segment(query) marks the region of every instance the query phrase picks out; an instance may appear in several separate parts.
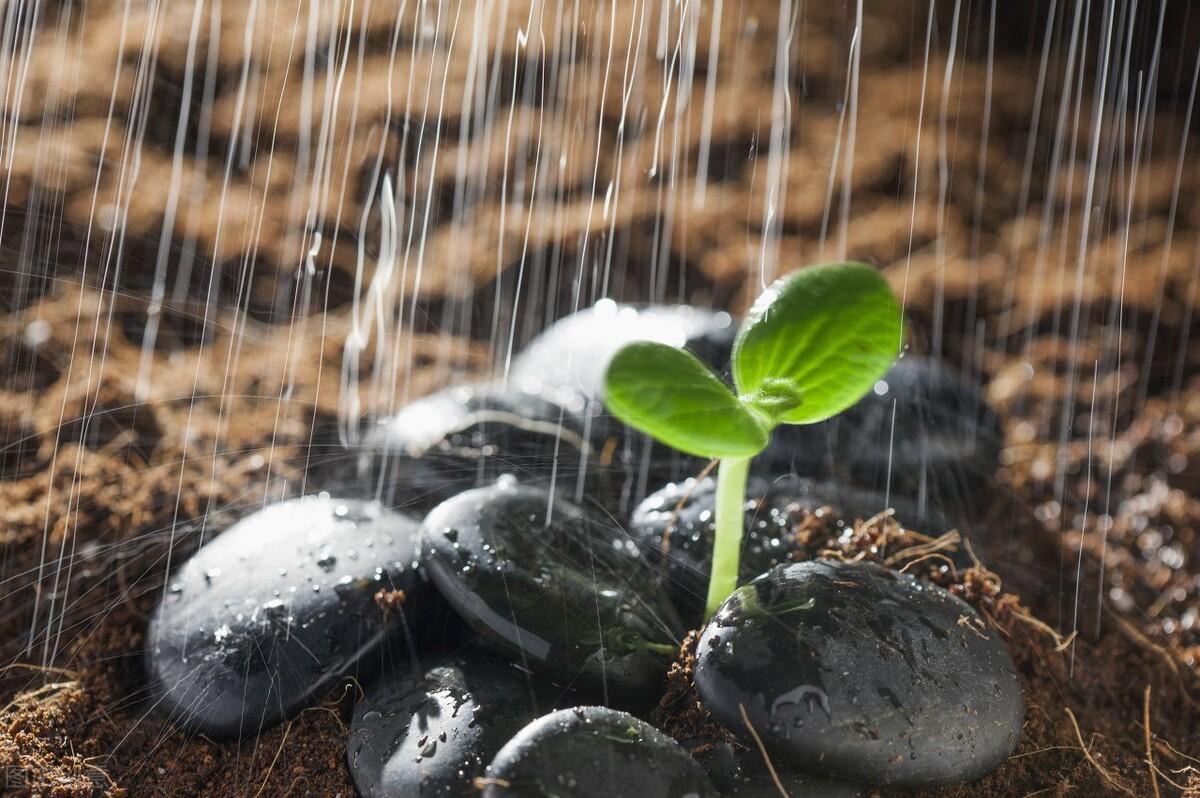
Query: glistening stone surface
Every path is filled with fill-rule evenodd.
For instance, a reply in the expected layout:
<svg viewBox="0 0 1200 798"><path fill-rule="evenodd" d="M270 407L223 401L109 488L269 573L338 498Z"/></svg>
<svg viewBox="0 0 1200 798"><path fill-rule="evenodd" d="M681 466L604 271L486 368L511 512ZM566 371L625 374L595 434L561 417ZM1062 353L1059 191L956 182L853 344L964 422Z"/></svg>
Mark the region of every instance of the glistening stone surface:
<svg viewBox="0 0 1200 798"><path fill-rule="evenodd" d="M745 738L742 705L771 754L793 767L812 769L866 783L909 785L943 785L972 780L995 768L1013 750L1021 730L1024 712L1020 685L1011 660L997 633L968 605L944 590L875 565L816 561L780 566L737 590L707 625L698 644L694 686L720 723Z"/></svg>
<svg viewBox="0 0 1200 798"><path fill-rule="evenodd" d="M426 510L466 489L489 483L507 473L523 480L553 480L559 487L570 491L582 469L585 476L601 476L597 470L588 467L592 451L581 419L574 413L539 396L494 386L467 385L450 388L414 401L369 431L359 449L357 477L368 496L378 494L386 505L405 509Z"/></svg>
<svg viewBox="0 0 1200 798"><path fill-rule="evenodd" d="M390 674L369 688L365 697L356 706L347 747L348 763L357 788L365 798L421 798L469 795L473 790L473 779L480 776L499 749L527 723L553 708L562 691L551 691L544 678L523 673L511 664L483 653L467 653L450 659L420 674Z"/></svg>
<svg viewBox="0 0 1200 798"><path fill-rule="evenodd" d="M508 378L513 387L553 400L577 412L587 425L588 436L599 455L591 468L598 473L590 490L596 499L623 516L645 496L661 484L700 474L708 460L680 453L627 426L608 413L602 401L603 378L610 360L623 345L635 341L654 341L688 349L726 377L736 325L729 314L683 305L621 305L607 299L554 323L526 347L513 362Z"/></svg>
<svg viewBox="0 0 1200 798"><path fill-rule="evenodd" d="M268 506L239 521L194 554L169 580L167 593L154 612L146 635L147 663L155 706L186 728L219 739L251 737L319 699L345 675L365 677L376 669L385 640L400 632L405 612L380 608L374 597L379 590L403 590L408 610L420 603L423 586L415 561L418 526L415 520L368 503L335 499L322 495L295 499Z"/></svg>
<svg viewBox="0 0 1200 798"><path fill-rule="evenodd" d="M717 794L700 765L671 738L630 714L603 707L579 707L557 711L531 723L500 750L486 772L489 780L482 798L550 798L561 795L576 798L612 798L616 796L643 796L657 798L716 798Z"/></svg>
<svg viewBox="0 0 1200 798"><path fill-rule="evenodd" d="M621 305L609 299L602 299L593 306L559 320L531 342L514 360L509 375L510 384L519 389L548 397L582 412L585 401L599 401L604 374L611 359L622 346L633 341L654 341L674 346L688 348L719 371L726 370L736 326L729 314L683 305Z"/></svg>
<svg viewBox="0 0 1200 798"><path fill-rule="evenodd" d="M738 582L743 583L790 559L795 547L796 528L807 512L828 511L832 520L851 525L856 520L866 520L891 507L902 524L926 534L939 535L953 526L937 513L920 510L916 503L902 496L889 497L866 490L787 475L769 481L752 475L747 484ZM687 618L702 611L711 566L715 526L716 479L708 478L669 484L647 497L633 512L629 532L653 563L666 562L672 598Z"/></svg>
<svg viewBox="0 0 1200 798"><path fill-rule="evenodd" d="M865 397L844 413L814 425L784 425L777 428L767 449L755 460L755 467L764 469L767 476L788 471L910 499L955 518L972 517L998 466L1003 437L997 417L977 387L964 376L932 359L909 356L901 358Z"/></svg>
<svg viewBox="0 0 1200 798"><path fill-rule="evenodd" d="M695 756L724 798L779 798L780 792L757 747L736 746L728 742L697 741ZM784 762L773 759L772 764L780 783L788 795L797 798L857 798L864 793L862 785L809 772L799 771L787 766ZM684 746L689 748L689 741L684 741Z"/></svg>
<svg viewBox="0 0 1200 798"><path fill-rule="evenodd" d="M489 645L531 669L545 671L585 685L608 686L615 695L652 695L664 683L667 664L681 629L677 617L637 547L616 524L550 495L547 490L502 480L495 485L465 492L439 505L426 518L422 528L421 562L442 594Z"/></svg>

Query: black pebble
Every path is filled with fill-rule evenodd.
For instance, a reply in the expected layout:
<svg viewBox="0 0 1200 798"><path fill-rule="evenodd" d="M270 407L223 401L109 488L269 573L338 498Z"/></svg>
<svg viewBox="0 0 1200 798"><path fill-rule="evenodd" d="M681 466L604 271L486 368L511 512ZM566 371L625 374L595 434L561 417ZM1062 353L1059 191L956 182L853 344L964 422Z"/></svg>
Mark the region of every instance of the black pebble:
<svg viewBox="0 0 1200 798"><path fill-rule="evenodd" d="M356 787L365 798L418 798L471 795L475 778L480 776L497 751L526 724L555 706L558 699L570 694L551 689L544 679L520 672L515 666L480 652L453 657L421 674L391 674L368 689L366 696L356 705L347 747L347 759Z"/></svg>
<svg viewBox="0 0 1200 798"><path fill-rule="evenodd" d="M323 495L296 499L269 506L239 521L202 548L170 578L167 594L154 612L146 635L147 663L155 707L186 728L219 739L251 737L322 698L344 676L364 678L378 669L388 639L403 638L403 619L419 617L427 586L416 571L417 522L369 503L335 499ZM373 597L382 589L405 591L404 604L386 614Z"/></svg>
<svg viewBox="0 0 1200 798"><path fill-rule="evenodd" d="M789 472L856 486L908 500L957 520L975 517L998 468L1003 437L998 418L975 385L945 365L931 359L910 356L900 359L874 389L847 411L824 422L810 425L781 425L774 432L766 450L753 463L767 475Z"/></svg>
<svg viewBox="0 0 1200 798"><path fill-rule="evenodd" d="M969 605L940 588L872 564L816 561L780 566L736 591L707 625L698 644L694 686L717 720L752 745L739 710L742 705L773 758L789 767L815 770L862 783L913 786L953 784L977 779L1000 764L1014 749L1021 731L1024 712L1021 689L1014 665L996 630L987 625Z"/></svg>
<svg viewBox="0 0 1200 798"><path fill-rule="evenodd" d="M654 695L663 685L671 647L677 644L680 622L638 549L617 524L552 495L545 489L502 480L495 485L464 492L438 506L426 518L422 528L422 564L446 600L492 647L531 669L552 673L573 683L608 688L616 695Z"/></svg>
<svg viewBox="0 0 1200 798"><path fill-rule="evenodd" d="M780 791L758 748L752 744L748 747L725 742L715 743L707 740L695 755L724 798L780 798ZM862 785L809 772L799 771L772 759L775 775L789 796L796 798L857 798L863 794Z"/></svg>
<svg viewBox="0 0 1200 798"><path fill-rule="evenodd" d="M591 493L599 501L623 515L656 486L700 474L708 459L684 455L626 426L606 411L602 395L603 376L611 359L622 346L633 341L649 340L686 348L727 378L736 324L728 314L684 305L621 305L603 299L595 305L558 321L529 344L515 359L507 377L510 386L543 397L567 407L584 419L598 455L594 468L601 472Z"/></svg>
<svg viewBox="0 0 1200 798"><path fill-rule="evenodd" d="M499 751L487 770L488 783L482 794L483 798L549 798L563 796L574 798L716 798L717 794L699 764L671 738L628 713L603 707L578 707L559 711L536 720L520 732Z"/></svg>
<svg viewBox="0 0 1200 798"><path fill-rule="evenodd" d="M578 482L581 472L585 479L602 476L590 464L593 453L583 421L576 414L544 398L495 386L468 385L450 388L412 402L390 418L383 419L366 434L359 448L356 479L367 495L379 497L386 506L423 512L464 490L491 483L500 475L512 475L526 481L540 480L553 483L568 496L585 488ZM586 492L594 492L594 485L586 483Z"/></svg>
<svg viewBox="0 0 1200 798"><path fill-rule="evenodd" d="M508 375L509 384L518 389L544 396L582 411L584 402L600 400L604 374L611 359L622 346L635 341L652 341L687 348L719 371L726 371L736 326L729 314L683 305L622 305L609 300L600 300L596 305L573 314L553 324L526 346L514 360Z"/></svg>
<svg viewBox="0 0 1200 798"><path fill-rule="evenodd" d="M851 525L856 520L867 520L890 507L895 510L897 519L910 529L936 536L954 527L936 512L922 511L905 497L889 497L867 490L814 481L787 474L771 481L752 476L748 479L738 583L745 583L779 564L790 561L794 546L794 530L802 512L829 511L833 521ZM686 618L698 617L703 608L711 566L715 526L716 479L708 478L669 484L648 497L633 512L629 531L652 563L663 563L665 537L667 574L672 597Z"/></svg>

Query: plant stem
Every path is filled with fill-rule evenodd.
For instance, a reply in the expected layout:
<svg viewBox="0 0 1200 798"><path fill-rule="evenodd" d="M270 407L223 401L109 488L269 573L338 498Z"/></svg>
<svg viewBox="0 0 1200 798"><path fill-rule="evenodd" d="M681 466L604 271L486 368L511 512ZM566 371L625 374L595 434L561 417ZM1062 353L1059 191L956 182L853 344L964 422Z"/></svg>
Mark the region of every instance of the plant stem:
<svg viewBox="0 0 1200 798"><path fill-rule="evenodd" d="M673 656L679 652L679 645L656 643L647 641L642 644L644 649L655 653L669 656Z"/></svg>
<svg viewBox="0 0 1200 798"><path fill-rule="evenodd" d="M723 459L719 466L717 482L715 535L712 566L706 605L706 617L711 617L727 597L736 589L739 569L741 539L743 532L745 495L750 458Z"/></svg>

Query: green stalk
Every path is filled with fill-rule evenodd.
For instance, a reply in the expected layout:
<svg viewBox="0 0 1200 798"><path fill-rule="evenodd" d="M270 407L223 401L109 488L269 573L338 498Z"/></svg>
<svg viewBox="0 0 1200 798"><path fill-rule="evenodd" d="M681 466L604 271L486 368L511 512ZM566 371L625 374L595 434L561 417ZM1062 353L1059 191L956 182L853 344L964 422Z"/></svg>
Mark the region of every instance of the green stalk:
<svg viewBox="0 0 1200 798"><path fill-rule="evenodd" d="M750 458L722 459L719 465L717 483L715 535L712 567L706 603L706 617L712 617L723 601L736 589L739 569L741 536L743 532L745 495Z"/></svg>
<svg viewBox="0 0 1200 798"><path fill-rule="evenodd" d="M672 657L679 653L679 645L664 644L645 641L641 644L645 650L658 654Z"/></svg>

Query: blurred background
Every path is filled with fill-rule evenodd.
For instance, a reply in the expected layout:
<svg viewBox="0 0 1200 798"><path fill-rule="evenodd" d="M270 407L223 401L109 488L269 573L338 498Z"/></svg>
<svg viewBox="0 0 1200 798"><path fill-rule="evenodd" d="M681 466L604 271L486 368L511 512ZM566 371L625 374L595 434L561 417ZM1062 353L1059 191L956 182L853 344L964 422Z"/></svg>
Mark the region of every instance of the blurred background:
<svg viewBox="0 0 1200 798"><path fill-rule="evenodd" d="M255 794L330 794L346 789L338 712L313 713L238 748L189 739L150 717L136 698L141 630L168 573L209 530L274 498L299 493L373 421L434 389L504 371L513 354L550 323L599 300L687 303L739 314L772 279L810 263L851 258L879 267L906 305L908 347L976 380L1001 421L1000 469L976 531L986 562L1049 627L1078 642L1042 664L1049 694L1079 716L1079 738L1059 707L1030 706L1034 757L1001 770L1016 795L1069 785L1147 796L1142 687L1157 684L1156 727L1179 756L1159 751L1163 794L1200 793L1194 696L1200 655L1200 347L1195 308L1200 281L1200 143L1194 111L1200 65L1200 11L1187 2L750 2L422 2L399 0L5 3L0 40L2 211L0 223L0 617L1 764L47 774L72 795L124 789L131 794ZM1082 751L1098 752L1112 779L1093 769Z"/></svg>

